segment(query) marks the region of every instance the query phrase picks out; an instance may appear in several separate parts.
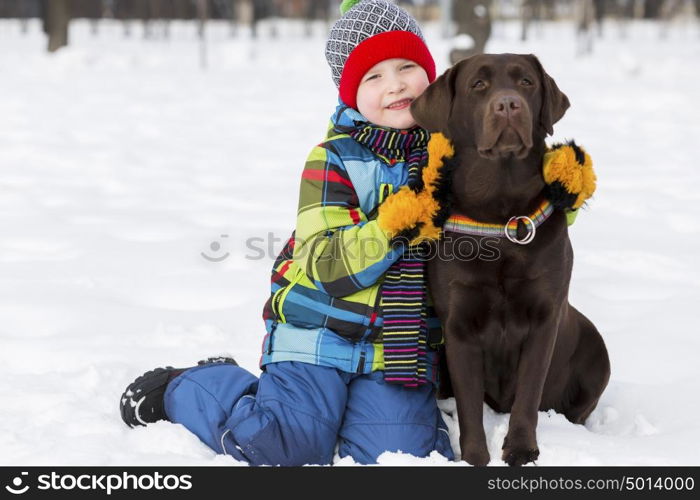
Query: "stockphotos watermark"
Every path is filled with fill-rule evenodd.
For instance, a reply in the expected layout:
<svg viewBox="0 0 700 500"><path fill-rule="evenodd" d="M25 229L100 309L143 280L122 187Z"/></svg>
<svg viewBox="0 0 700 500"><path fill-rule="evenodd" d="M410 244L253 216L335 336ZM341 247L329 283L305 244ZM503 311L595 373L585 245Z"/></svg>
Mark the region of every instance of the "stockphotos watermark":
<svg viewBox="0 0 700 500"><path fill-rule="evenodd" d="M387 253L387 240L373 237L360 237L334 238L330 232L324 237L315 237L308 244L300 238L295 238L294 245L295 258L302 259L308 254L314 255L316 261L355 260L361 264L375 262ZM409 238L396 238L394 244L403 243L409 252L419 252L424 258L448 261L496 261L502 256L499 247L503 238L495 237L481 237L466 235L455 235L449 234L442 236L438 243L433 242L419 247L408 247ZM200 252L201 257L212 263L219 263L228 259L233 253L228 249L241 249L234 254L241 255L247 260L275 260L289 241L289 236L282 238L269 231L265 236L250 236L233 243L228 234L221 234L210 242L207 249Z"/></svg>
<svg viewBox="0 0 700 500"><path fill-rule="evenodd" d="M33 484L28 472L21 472L20 475L14 477L5 488L8 492L19 496L33 490L46 491L68 491L75 490L103 492L109 495L116 491L140 491L159 490L163 491L186 490L192 489L192 475L161 474L157 472L142 474L133 474L126 472L115 474L60 474L55 472L37 475Z"/></svg>

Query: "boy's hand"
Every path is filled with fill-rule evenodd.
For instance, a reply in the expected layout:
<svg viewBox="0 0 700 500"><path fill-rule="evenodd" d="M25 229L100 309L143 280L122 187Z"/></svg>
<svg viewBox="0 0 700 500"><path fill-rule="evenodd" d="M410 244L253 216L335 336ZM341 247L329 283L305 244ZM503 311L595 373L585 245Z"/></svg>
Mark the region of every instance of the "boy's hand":
<svg viewBox="0 0 700 500"><path fill-rule="evenodd" d="M435 208L435 204L430 194L424 190L417 193L407 186L402 186L399 191L387 197L385 201L380 205L377 220L380 227L390 239L405 238L411 246L430 240L438 239L441 231L433 225L433 219Z"/></svg>
<svg viewBox="0 0 700 500"><path fill-rule="evenodd" d="M442 173L442 166L445 159L454 156L454 150L450 141L442 133L433 133L428 144L428 165L424 168L422 173L423 189L417 193L408 186L404 186L397 192L391 195L380 205L378 215L378 224L390 238L405 238L411 246L427 241L440 239L442 228L435 226L436 219L445 220L438 215L446 211L446 207L441 207L436 196L439 185L443 185L449 181L450 173Z"/></svg>
<svg viewBox="0 0 700 500"><path fill-rule="evenodd" d="M554 144L545 154L543 160L543 175L546 185L546 196L555 208L569 212L574 211L582 206L584 202L592 196L596 188L596 177L590 156L579 146L572 141L565 144Z"/></svg>

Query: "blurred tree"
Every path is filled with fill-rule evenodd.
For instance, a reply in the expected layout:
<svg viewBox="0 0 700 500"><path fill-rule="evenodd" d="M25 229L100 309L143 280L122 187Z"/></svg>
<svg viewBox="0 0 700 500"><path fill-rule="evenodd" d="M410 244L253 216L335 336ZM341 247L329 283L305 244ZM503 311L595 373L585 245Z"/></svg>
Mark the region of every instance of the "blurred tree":
<svg viewBox="0 0 700 500"><path fill-rule="evenodd" d="M665 0L662 5L659 13L661 22L660 34L661 38L666 38L671 30L674 19L682 16L687 5L684 0Z"/></svg>
<svg viewBox="0 0 700 500"><path fill-rule="evenodd" d="M457 35L467 35L472 39L473 43L471 47L455 47L450 53L450 59L452 64L475 54L483 53L487 42L491 33L491 0L458 0L454 2L452 7L453 17L457 24Z"/></svg>
<svg viewBox="0 0 700 500"><path fill-rule="evenodd" d="M135 0L114 0L113 5L114 18L122 21L124 37L129 37L131 33L131 25L130 21L134 18L134 8Z"/></svg>
<svg viewBox="0 0 700 500"><path fill-rule="evenodd" d="M606 13L606 3L609 3L605 0L594 0L595 21L597 29L597 33L600 38L603 34L603 21L605 17Z"/></svg>
<svg viewBox="0 0 700 500"><path fill-rule="evenodd" d="M41 16L40 9L39 0L0 0L0 18L19 18L21 32L25 35L28 31L28 19Z"/></svg>
<svg viewBox="0 0 700 500"><path fill-rule="evenodd" d="M209 17L208 0L196 0L197 13L198 19L198 34L200 41L200 67L205 70L207 66L206 42L205 33L206 23Z"/></svg>
<svg viewBox="0 0 700 500"><path fill-rule="evenodd" d="M213 0L213 13L211 17L223 19L230 21L230 32L231 36L235 36L236 32L236 15L235 0Z"/></svg>
<svg viewBox="0 0 700 500"><path fill-rule="evenodd" d="M206 25L209 16L208 1L206 0L196 0L197 15L198 21L198 35L201 39L204 37Z"/></svg>
<svg viewBox="0 0 700 500"><path fill-rule="evenodd" d="M322 19L329 23L330 9L329 0L306 0L304 16L306 20L305 27L305 33L308 38L312 35L312 20Z"/></svg>
<svg viewBox="0 0 700 500"><path fill-rule="evenodd" d="M160 18L160 10L161 4L160 0L141 0L137 2L138 16L143 22L143 32L144 38L151 38L153 35L153 20Z"/></svg>
<svg viewBox="0 0 700 500"><path fill-rule="evenodd" d="M649 19L656 19L660 17L662 8L663 8L664 0L644 0L644 18Z"/></svg>
<svg viewBox="0 0 700 500"><path fill-rule="evenodd" d="M42 14L43 30L48 36L48 52L54 52L67 45L68 45L68 34L70 18L70 0L42 0L41 8Z"/></svg>
<svg viewBox="0 0 700 500"><path fill-rule="evenodd" d="M523 41L527 40L530 26L535 21L540 21L544 19L548 19L551 20L555 18L556 6L556 0L522 0L521 9L522 29L521 34L521 38Z"/></svg>
<svg viewBox="0 0 700 500"><path fill-rule="evenodd" d="M577 40L576 49L577 55L591 54L593 50L593 38L592 25L595 19L595 9L594 0L575 0L576 42Z"/></svg>
<svg viewBox="0 0 700 500"><path fill-rule="evenodd" d="M275 11L275 6L273 0L247 0L252 3L252 18L251 23L252 37L256 39L258 32L258 24L261 20L274 15ZM271 33L272 37L276 37L277 33L275 26L273 25Z"/></svg>
<svg viewBox="0 0 700 500"><path fill-rule="evenodd" d="M70 0L71 4L71 12L73 18L86 18L90 20L92 34L96 35L98 31L98 21L103 17L104 11L104 4L103 0Z"/></svg>

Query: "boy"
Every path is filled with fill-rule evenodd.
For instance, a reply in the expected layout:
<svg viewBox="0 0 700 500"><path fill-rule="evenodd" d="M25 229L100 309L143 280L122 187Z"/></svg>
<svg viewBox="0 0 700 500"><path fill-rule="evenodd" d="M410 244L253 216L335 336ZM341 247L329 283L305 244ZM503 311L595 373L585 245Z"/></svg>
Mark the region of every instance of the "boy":
<svg viewBox="0 0 700 500"><path fill-rule="evenodd" d="M400 204L389 201L402 185L419 186L421 166L426 162L428 133L415 125L409 106L435 78L435 65L416 22L409 14L386 0L345 1L341 7L342 16L332 27L326 47L326 56L341 97L325 141L313 149L303 170L296 230L276 261L272 273L272 292L263 312L266 328L261 366L264 370L259 380L230 359L209 359L190 369L160 368L145 374L129 385L121 400L122 419L131 427L164 419L183 424L214 450L253 465L330 464L338 442L338 454L361 463L374 463L383 451L401 451L422 457L436 450L449 459L454 459L445 425L436 404L437 354L430 345L440 343L440 327L429 306L421 260L409 254L407 242L419 234L421 220Z"/></svg>

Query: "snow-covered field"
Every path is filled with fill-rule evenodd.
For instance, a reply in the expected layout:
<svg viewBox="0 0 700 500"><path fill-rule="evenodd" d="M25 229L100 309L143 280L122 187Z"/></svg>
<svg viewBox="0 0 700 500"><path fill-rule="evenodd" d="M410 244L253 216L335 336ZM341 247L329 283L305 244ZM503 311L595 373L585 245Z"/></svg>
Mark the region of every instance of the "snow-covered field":
<svg viewBox="0 0 700 500"><path fill-rule="evenodd" d="M16 22L0 23L0 464L63 465L237 464L231 457L217 456L183 428L166 422L130 431L118 416L118 398L128 381L156 365L186 366L205 356L227 352L256 374L263 329L261 310L268 293L269 269L276 251L294 226L299 173L309 149L321 140L336 98L323 54L325 26L317 24L313 38L304 38L299 25L284 24L279 40L264 35L256 44L245 33L230 39L225 25L209 28L206 69L201 71L195 25L175 24L172 39L123 38L120 25L103 23L96 38L82 21L71 25L71 46L51 56L44 52L45 40L36 22L23 37ZM695 141L700 140L697 88L700 77L700 29L690 24L676 26L660 41L658 25L633 24L624 40L611 24L591 57L576 59L572 25L547 25L527 45L519 42L517 25L498 25L489 52L535 52L574 104L554 132L557 139L574 137L592 153L600 182L597 194L570 232L576 255L570 298L599 327L610 351L613 375L599 405L584 426L572 425L561 414L539 414L540 465L698 465L699 421L700 273L696 260L700 241L700 170ZM493 465L503 465L499 453L509 417L486 410L484 419ZM441 71L447 68L448 42L440 38L438 25L425 30ZM382 464L446 464L441 457L418 458L385 453ZM443 403L455 447L459 444L452 400Z"/></svg>

